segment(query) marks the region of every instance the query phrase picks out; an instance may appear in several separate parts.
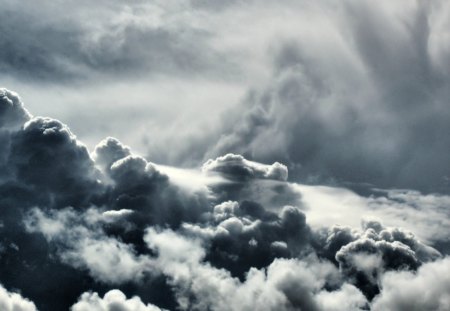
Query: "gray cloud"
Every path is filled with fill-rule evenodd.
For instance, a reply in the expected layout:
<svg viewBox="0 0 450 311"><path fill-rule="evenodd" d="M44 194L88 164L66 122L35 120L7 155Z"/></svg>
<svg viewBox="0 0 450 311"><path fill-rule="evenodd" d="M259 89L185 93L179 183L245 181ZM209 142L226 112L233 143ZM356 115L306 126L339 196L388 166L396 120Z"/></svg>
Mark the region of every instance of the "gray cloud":
<svg viewBox="0 0 450 311"><path fill-rule="evenodd" d="M242 155L228 154L213 160L211 159L205 162L202 167L202 171L207 172L219 172L233 179L244 180L254 178L263 178L287 181L288 173L287 167L280 163L276 162L269 166L246 160Z"/></svg>
<svg viewBox="0 0 450 311"><path fill-rule="evenodd" d="M279 259L274 261L264 270L251 269L243 282L231 277L227 271L212 267L207 263L200 263L204 253L198 241L185 238L170 231L157 232L151 229L147 232L146 240L150 247L156 249L159 253L156 263L171 280L177 289L177 296L181 309L196 310L252 310L256 307L261 310L322 310L320 306L327 305L327 300L348 293L354 294L346 298L346 303L341 307L344 309L353 306L355 311L364 309L366 302L361 293L355 288L348 289L348 285L335 292L335 297L331 298L325 286L340 286L336 268L329 263L317 261L313 259L304 261Z"/></svg>
<svg viewBox="0 0 450 311"><path fill-rule="evenodd" d="M207 30L190 25L183 20L183 12L187 9L180 6L169 5L161 2L149 3L142 1L134 1L128 4L102 1L87 6L75 1L65 1L61 3L49 4L44 1L34 2L27 6L19 6L13 1L5 0L2 4L1 22L0 26L4 31L0 44L7 47L0 52L0 67L5 74L25 79L50 81L54 83L89 80L101 76L105 79L119 75L132 77L161 74L191 74L195 72L208 72L213 67L220 67L220 53L209 46L207 40L209 35ZM63 14L69 9L73 14Z"/></svg>
<svg viewBox="0 0 450 311"><path fill-rule="evenodd" d="M427 191L448 191L447 177L450 171L448 157L450 144L448 137L450 115L447 105L449 79L441 65L446 67L443 54L437 54L433 51L443 44L434 38L441 37L443 30L438 22L448 9L448 3L441 1L428 5L412 2L402 5L390 2L346 1L328 16L321 29L328 40L318 42L299 31L299 35L292 34L287 40L277 42L273 59L273 74L265 87L256 87L249 95L236 121L225 123L237 125L225 132L215 146L209 150L208 157L229 152L239 153L252 159L265 161L282 160L291 167L291 177L305 179L319 175L322 180L333 179L337 181L368 182L384 187L403 187L421 189ZM319 7L328 8L328 3L320 3Z"/></svg>
<svg viewBox="0 0 450 311"><path fill-rule="evenodd" d="M405 152L413 150L414 143L402 142L410 135L410 116L400 126L393 121L410 108L422 130L430 128L418 112L423 93L412 93L408 107L402 91L416 89L417 81L394 87L401 93L393 101L389 82L383 81L389 74L401 81L405 74L402 69L412 66L408 74L427 77L427 91L436 90L435 104L433 113L440 113L442 91L434 79L446 78L433 67L437 57L416 65L421 58L413 53L400 60L372 25L391 13L380 10L355 32L349 31L353 39L350 51L355 52L361 62L350 61L358 68L347 68L363 91L359 94L348 94L348 80L338 81L342 69L323 63L322 55L312 56L307 47L290 40L274 53L273 83L266 89L249 94L242 122L228 135L224 135L205 157L219 152L197 169L189 170L158 165L132 152L130 148L114 138L105 139L90 153L65 124L55 119L30 116L17 95L7 90L0 90L0 136L8 147L1 150L0 191L0 270L4 291L0 291L0 301L16 301L32 309L35 305L10 292L17 287L42 310L66 309L71 306L74 311L96 308L103 310L119 308L202 310L354 310L401 308L412 301L396 294L399 287L405 287L407 296L428 285L432 297L418 302L430 309L446 308L446 276L439 278L439 289L429 285L430 275L445 274L448 264L439 251L428 245L430 241L444 250L449 237L445 230L448 196L403 190L372 190L367 198L344 189L287 183L288 168L275 160L287 160L295 172L300 163L305 174L327 173L332 178L357 180L362 175L380 180L401 174L402 168L385 175L386 169L398 164ZM329 225L332 220L353 217L353 221L374 213L388 220L389 227L377 221L365 221L362 228ZM365 16L368 6L346 1L346 8L338 14ZM423 14L436 11L413 7L418 13L412 23L423 31ZM387 130L398 130L402 139L384 144L380 137L390 137ZM390 225L396 221L430 239L424 242L407 230ZM399 147L399 157L385 162L393 147ZM219 153L229 149L237 149L245 155ZM399 50L406 50L410 41L400 41ZM343 144L354 138L355 150ZM438 129L445 130L447 126L437 118ZM268 159L269 165L248 159ZM380 91L373 99L365 92ZM371 50L382 48L382 58ZM402 39L406 30L393 33ZM424 44L421 36L411 41ZM366 172L366 164L373 160L372 165ZM46 280L39 286L34 280ZM339 165L344 160L353 165ZM393 120L385 117L388 110ZM399 131L405 125L407 133Z"/></svg>
<svg viewBox="0 0 450 311"><path fill-rule="evenodd" d="M398 272L389 272L384 275L381 282L382 292L374 301L372 305L372 310L376 311L381 310L390 310L394 311L407 309L412 310L447 310L450 306L450 277L449 279L450 259L447 257L437 261L423 265L415 274L406 271Z"/></svg>

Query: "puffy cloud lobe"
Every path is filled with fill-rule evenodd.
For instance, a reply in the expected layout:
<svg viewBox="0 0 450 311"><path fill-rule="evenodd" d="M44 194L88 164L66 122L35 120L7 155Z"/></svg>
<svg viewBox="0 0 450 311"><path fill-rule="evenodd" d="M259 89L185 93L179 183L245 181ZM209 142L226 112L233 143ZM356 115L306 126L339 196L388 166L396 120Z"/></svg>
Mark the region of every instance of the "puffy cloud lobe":
<svg viewBox="0 0 450 311"><path fill-rule="evenodd" d="M9 170L0 180L0 205L2 209L0 227L2 282L10 288L21 288L25 296L31 298L41 310L66 309L85 291L73 308L99 308L105 310L136 308L157 308L148 302L172 309L203 310L268 310L354 310L367 309L367 301L377 294L385 273L406 269L415 270L440 257L439 252L425 245L409 232L396 228L385 227L375 221L364 221L362 230L338 226L319 232L311 231L302 210L285 202L300 202L301 197L292 195L295 189L285 182L288 170L281 164L266 165L246 160L243 156L229 154L207 162L202 169L206 174L226 176L227 180L210 178L198 179L206 187L184 187L170 179L173 170L161 168L136 155L116 139L108 138L101 142L91 155L64 124L54 119L37 117L29 120L10 133L11 143L7 158ZM38 287L29 280L40 279L49 276L50 281ZM102 294L114 288L121 291L108 292L102 299L97 292ZM237 201L222 201L234 196ZM430 200L421 197L421 205ZM447 199L441 197L443 206ZM126 299L135 295L142 297Z"/></svg>
<svg viewBox="0 0 450 311"><path fill-rule="evenodd" d="M124 243L113 237L107 236L104 232L104 227L114 221L121 221L119 216L126 217L128 213L116 213L116 219L111 219L111 212L101 213L97 210L91 209L84 213L78 213L72 209L67 209L47 214L37 209L32 209L25 220L28 232L41 232L46 239L57 247L57 254L62 261L78 269L85 270L96 280L110 284L119 284L131 281L139 282L151 269L151 261L147 257L138 255L132 245Z"/></svg>
<svg viewBox="0 0 450 311"><path fill-rule="evenodd" d="M219 172L234 180L241 181L256 178L265 178L286 181L288 176L288 171L286 166L280 163L276 162L271 165L265 165L255 162L247 160L242 155L228 154L212 160L212 158L202 165L202 170L205 172Z"/></svg>
<svg viewBox="0 0 450 311"><path fill-rule="evenodd" d="M20 295L21 294L8 292L4 287L0 285L0 310L5 311L37 311L36 307L33 302L25 298Z"/></svg>
<svg viewBox="0 0 450 311"><path fill-rule="evenodd" d="M154 164L147 162L144 158L134 155L130 155L126 157L118 160L112 164L108 173L114 184L109 195L109 200L111 208L116 209L132 209L138 212L138 216L142 219L135 219L144 226L149 224L168 225L175 227L179 226L182 221L196 221L205 210L209 207L208 198L208 193L202 192L193 192L179 187L171 183L169 177L158 170Z"/></svg>
<svg viewBox="0 0 450 311"><path fill-rule="evenodd" d="M78 142L67 126L56 120L48 118L36 117L27 122L22 129L15 134L12 140L8 162L18 182L32 187L38 191L47 192L57 206L87 204L91 198L99 192L101 186L97 179L99 175L85 146Z"/></svg>
<svg viewBox="0 0 450 311"><path fill-rule="evenodd" d="M290 206L286 206L277 214L267 211L257 203L245 201L240 204L236 202L229 201L215 206L209 222L205 224L187 224L182 227L189 234L202 238L208 246L208 252L206 259L216 266L225 268L241 278L252 267L260 268L265 267L276 258L293 258L309 251L310 230L306 223L304 214L297 208Z"/></svg>
<svg viewBox="0 0 450 311"><path fill-rule="evenodd" d="M29 120L31 116L24 107L18 95L4 88L0 88L0 144L2 147L0 151L0 180L6 177L9 170L7 163L6 163L10 148L11 138L12 132L17 131L22 127L25 122Z"/></svg>
<svg viewBox="0 0 450 311"><path fill-rule="evenodd" d="M4 88L0 88L0 130L16 130L20 128L23 124L31 118L30 114L24 107L22 102L17 94L11 91Z"/></svg>
<svg viewBox="0 0 450 311"><path fill-rule="evenodd" d="M366 305L366 300L358 290L350 285L342 285L339 280L338 271L332 264L312 258L301 261L294 259L278 259L274 261L264 270L251 268L243 281L231 277L228 271L212 267L210 264L202 262L205 253L199 241L187 238L168 230L159 232L149 228L146 235L145 239L149 246L157 251L156 265L170 278L177 291L177 296L181 309L194 310L270 310L327 310L320 307L325 306L332 299L345 299L346 303L342 307L346 305L353 306L353 310L363 310ZM334 292L328 292L324 287L334 287L337 291L335 295L327 296ZM344 297L348 293L353 296Z"/></svg>
<svg viewBox="0 0 450 311"><path fill-rule="evenodd" d="M380 295L375 298L372 304L372 310L376 311L387 310L393 311L408 310L431 310L442 311L450 309L450 258L448 257L422 265L417 272L405 271L394 271L388 272L381 277L381 285L382 291Z"/></svg>
<svg viewBox="0 0 450 311"><path fill-rule="evenodd" d="M379 277L387 270L400 270L405 269L414 270L418 268L422 263L432 261L442 256L437 250L425 245L415 238L413 234L397 228L386 228L377 221L367 221L363 223L363 231L353 230L347 227L335 226L329 230L325 242L320 246L318 252L331 259L334 256L342 272L350 278L371 298L378 293L378 285Z"/></svg>
<svg viewBox="0 0 450 311"><path fill-rule="evenodd" d="M212 214L208 215L206 223L190 224L182 225L185 233L202 239L207 246L208 251L205 259L215 266L225 268L234 275L242 278L252 266L258 268L266 267L276 258L293 258L309 252L310 230L306 222L304 214L297 207L286 206L277 214L266 210L256 202L246 201L240 203L229 201L215 206Z"/></svg>
<svg viewBox="0 0 450 311"><path fill-rule="evenodd" d="M153 305L149 304L144 304L139 297L134 297L127 299L125 295L119 290L111 290L106 293L102 299L97 293L88 292L81 295L77 303L71 307L71 311L113 311L117 310L124 311L160 311L161 309Z"/></svg>
<svg viewBox="0 0 450 311"><path fill-rule="evenodd" d="M100 166L103 170L108 171L113 163L132 154L129 147L124 145L116 139L112 137L108 137L100 142L95 148L92 156L96 164Z"/></svg>

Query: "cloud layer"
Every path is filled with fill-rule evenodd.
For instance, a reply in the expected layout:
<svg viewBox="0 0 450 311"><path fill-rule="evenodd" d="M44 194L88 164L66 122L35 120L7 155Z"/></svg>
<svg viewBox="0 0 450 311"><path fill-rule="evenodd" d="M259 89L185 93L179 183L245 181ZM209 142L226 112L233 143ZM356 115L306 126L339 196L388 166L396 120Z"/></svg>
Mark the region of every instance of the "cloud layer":
<svg viewBox="0 0 450 311"><path fill-rule="evenodd" d="M209 160L194 170L161 166L133 153L130 147L111 137L104 139L90 152L63 122L50 118L32 116L25 109L18 95L1 88L0 107L1 133L7 147L2 152L2 169L0 177L0 271L1 279L0 302L6 310L142 310L321 310L401 310L413 304L431 310L444 310L448 307L449 241L446 205L450 200L446 195L424 195L415 191L370 189L369 196L359 195L347 189L305 185L287 182L288 168L279 162L269 165L248 160L240 155L228 154ZM427 297L420 297L425 287ZM378 220L366 217L378 216Z"/></svg>
<svg viewBox="0 0 450 311"><path fill-rule="evenodd" d="M429 193L435 192L448 193L450 169L448 158L450 142L448 137L450 118L448 107L450 70L448 25L450 6L446 0L427 2L408 0L396 4L391 1L347 0L337 3L327 0L314 2L286 0L274 2L266 1L186 1L181 4L174 1L99 1L95 4L71 0L50 4L40 0L27 2L26 7L11 0L2 0L0 28L5 30L0 42L4 47L0 53L1 83L22 91L36 115L52 115L69 124L91 150L101 138L110 135L120 138L154 161L168 165L196 167L207 161L230 153L243 155L248 160L267 163L282 162L289 168L291 180L342 185L349 183L369 183L382 188L407 188Z"/></svg>

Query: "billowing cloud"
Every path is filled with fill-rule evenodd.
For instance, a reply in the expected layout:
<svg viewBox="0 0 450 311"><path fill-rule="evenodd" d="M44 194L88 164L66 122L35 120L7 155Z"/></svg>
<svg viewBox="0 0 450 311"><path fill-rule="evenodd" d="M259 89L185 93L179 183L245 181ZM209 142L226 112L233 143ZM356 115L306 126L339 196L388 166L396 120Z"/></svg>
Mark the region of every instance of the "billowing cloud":
<svg viewBox="0 0 450 311"><path fill-rule="evenodd" d="M178 301L182 309L195 310L252 310L256 308L260 310L325 310L320 307L329 304L329 299L333 299L351 292L352 296L345 297L346 303L341 308L352 306L356 310L362 310L366 305L366 300L358 290L350 285L345 285L332 295L324 287L334 287L341 288L337 269L328 262L320 262L313 258L304 261L280 259L273 261L266 270L250 269L243 282L233 277L225 270L216 268L201 262L205 254L199 241L185 238L170 231L157 232L151 229L147 233L145 238L150 247L158 252L156 263L176 287Z"/></svg>
<svg viewBox="0 0 450 311"><path fill-rule="evenodd" d="M283 164L276 162L269 166L246 160L242 155L228 154L227 155L206 161L202 167L202 171L207 172L219 172L233 179L242 180L257 178L265 178L286 181L288 176L288 170Z"/></svg>
<svg viewBox="0 0 450 311"><path fill-rule="evenodd" d="M8 292L4 287L0 285L0 309L6 311L37 311L36 307L33 302L27 299L22 297L21 294Z"/></svg>
<svg viewBox="0 0 450 311"><path fill-rule="evenodd" d="M11 136L13 132L18 130L25 122L29 120L31 116L27 110L24 107L22 102L17 94L4 88L0 88L0 141L2 148L0 151L0 171L3 175L2 178L8 175L8 168L6 164L11 142Z"/></svg>
<svg viewBox="0 0 450 311"><path fill-rule="evenodd" d="M413 1L394 3L390 1L355 1L349 0L338 5L323 1L303 7L291 15L304 14L303 22L293 31L283 29L279 39L273 42L272 76L264 87L260 84L250 91L236 119L225 118L224 132L214 147L210 148L207 157L233 152L260 161L280 160L290 165L291 177L325 181L372 183L382 187L401 187L448 192L448 176L450 172L448 135L450 120L447 105L449 77L448 63L441 51L448 50L448 36L442 26L450 7L446 1L436 1L432 4Z"/></svg>
<svg viewBox="0 0 450 311"><path fill-rule="evenodd" d="M130 281L139 282L151 269L151 263L148 258L138 255L132 246L114 238L106 236L101 229L102 223L110 224L111 218L92 209L81 215L72 210L65 210L45 216L40 210L32 210L26 221L26 227L29 232L41 232L47 240L58 247L57 253L62 261L76 268L87 271L95 280L111 284L118 284ZM127 213L122 213L124 219Z"/></svg>
<svg viewBox="0 0 450 311"><path fill-rule="evenodd" d="M97 293L88 292L81 295L77 303L71 307L71 311L110 311L114 310L129 311L160 311L161 309L153 305L148 304L144 304L139 297L134 297L127 299L125 295L119 290L111 290L105 294L102 299Z"/></svg>
<svg viewBox="0 0 450 311"><path fill-rule="evenodd" d="M408 300L395 295L397 283L405 279L412 280L407 292L414 292L429 283L429 274L446 273L448 248L448 196L439 194L424 195L418 191L368 188L358 194L345 188L304 185L287 181L288 169L278 161L270 165L248 160L243 155L229 154L208 160L194 169L176 168L153 163L116 139L110 137L103 140L90 153L65 124L55 119L31 116L25 109L18 96L5 89L0 111L0 120L10 120L2 131L8 139L8 148L3 150L4 169L0 172L0 280L5 287L0 292L0 303L45 311L54 309L99 310L215 310L354 310L393 308L407 304ZM432 290L432 296L420 302L432 309L446 308L445 276L440 287ZM35 279L48 280L37 287ZM22 295L13 293L17 287Z"/></svg>
<svg viewBox="0 0 450 311"><path fill-rule="evenodd" d="M381 310L390 310L395 311L408 309L415 310L447 310L450 306L450 260L447 256L446 258L430 263L424 265L415 273L406 271L398 272L393 271L385 274L382 278L381 285L383 291L374 301L372 305L372 310L376 311Z"/></svg>
<svg viewBox="0 0 450 311"><path fill-rule="evenodd" d="M0 129L5 130L12 130L20 128L25 122L29 120L31 116L27 110L24 107L22 102L17 94L4 88L1 88L0 91Z"/></svg>

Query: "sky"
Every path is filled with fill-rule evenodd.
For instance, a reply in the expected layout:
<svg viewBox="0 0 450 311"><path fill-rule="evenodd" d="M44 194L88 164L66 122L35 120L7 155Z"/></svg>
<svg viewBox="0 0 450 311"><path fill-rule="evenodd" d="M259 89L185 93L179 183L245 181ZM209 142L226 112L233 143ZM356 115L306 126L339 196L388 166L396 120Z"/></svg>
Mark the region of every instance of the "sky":
<svg viewBox="0 0 450 311"><path fill-rule="evenodd" d="M0 235L0 309L8 311L63 310L79 311L220 310L450 310L450 5L449 1L289 0L275 1L229 0L144 1L26 0L0 0Z"/></svg>

